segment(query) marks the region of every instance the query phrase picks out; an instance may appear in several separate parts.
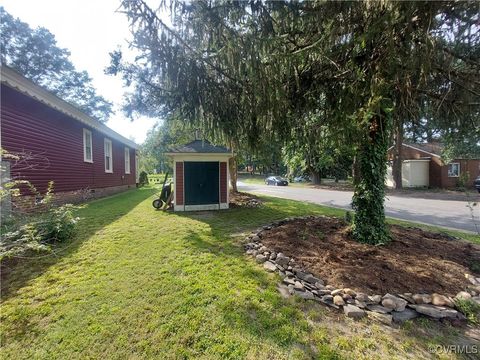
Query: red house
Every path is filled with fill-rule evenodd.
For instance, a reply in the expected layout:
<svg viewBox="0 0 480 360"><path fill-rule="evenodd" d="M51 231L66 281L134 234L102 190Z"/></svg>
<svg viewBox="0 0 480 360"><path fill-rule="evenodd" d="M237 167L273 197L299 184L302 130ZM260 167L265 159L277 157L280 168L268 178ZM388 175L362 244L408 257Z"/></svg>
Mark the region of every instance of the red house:
<svg viewBox="0 0 480 360"><path fill-rule="evenodd" d="M1 148L10 153L20 155L20 160L2 159L2 168L6 169L4 177L29 180L42 194L46 189L49 181L54 181L55 199L59 202L79 201L87 197L97 197L126 190L136 185L136 144L115 132L102 123L87 115L75 107L35 84L10 68L2 66L1 75ZM26 207L37 199L25 188L21 197L16 199L17 204Z"/></svg>

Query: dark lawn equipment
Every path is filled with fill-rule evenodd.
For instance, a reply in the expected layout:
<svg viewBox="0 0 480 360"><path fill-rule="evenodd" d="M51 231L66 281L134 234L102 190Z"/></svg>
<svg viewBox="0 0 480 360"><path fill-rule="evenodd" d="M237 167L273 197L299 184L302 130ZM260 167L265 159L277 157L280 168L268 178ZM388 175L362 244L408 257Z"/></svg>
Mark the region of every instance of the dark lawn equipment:
<svg viewBox="0 0 480 360"><path fill-rule="evenodd" d="M161 192L158 196L158 199L156 199L152 202L152 206L156 209L168 210L173 205L172 203L173 197L172 184L170 183L166 184L168 176L168 172L167 172L163 183Z"/></svg>

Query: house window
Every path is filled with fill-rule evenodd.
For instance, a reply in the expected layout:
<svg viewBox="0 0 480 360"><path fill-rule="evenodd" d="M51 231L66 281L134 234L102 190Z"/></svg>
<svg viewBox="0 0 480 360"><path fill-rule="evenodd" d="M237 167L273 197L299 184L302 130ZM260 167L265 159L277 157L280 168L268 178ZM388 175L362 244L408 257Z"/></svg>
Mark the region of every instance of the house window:
<svg viewBox="0 0 480 360"><path fill-rule="evenodd" d="M93 161L92 146L92 134L91 130L83 129L83 142L84 158L84 162L88 162L92 163Z"/></svg>
<svg viewBox="0 0 480 360"><path fill-rule="evenodd" d="M130 174L130 151L128 147L125 147L125 174Z"/></svg>
<svg viewBox="0 0 480 360"><path fill-rule="evenodd" d="M460 163L450 163L452 164L448 164L448 177L459 177L460 173Z"/></svg>
<svg viewBox="0 0 480 360"><path fill-rule="evenodd" d="M112 152L112 144L111 140L105 138L104 141L104 146L105 166L105 172L110 173L114 172L113 171Z"/></svg>

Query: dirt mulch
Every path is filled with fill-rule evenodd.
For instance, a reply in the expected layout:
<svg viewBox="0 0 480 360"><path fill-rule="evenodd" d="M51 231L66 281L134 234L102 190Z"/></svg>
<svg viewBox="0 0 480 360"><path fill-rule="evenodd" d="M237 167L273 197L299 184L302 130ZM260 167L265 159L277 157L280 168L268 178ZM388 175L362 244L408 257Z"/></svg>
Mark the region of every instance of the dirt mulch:
<svg viewBox="0 0 480 360"><path fill-rule="evenodd" d="M470 284L465 278L466 273L480 276L472 270L480 268L480 246L476 245L441 234L427 232L417 228L409 228L391 225L392 242L385 246L375 246L358 243L351 239L348 224L341 219L331 218L317 218L306 220L297 220L264 232L261 242L270 249L294 258L303 267L335 287L346 287L369 294L402 293L439 293L453 296Z"/></svg>
<svg viewBox="0 0 480 360"><path fill-rule="evenodd" d="M262 205L262 201L256 196L255 195L243 192L230 192L230 207L235 208L254 208L258 207Z"/></svg>

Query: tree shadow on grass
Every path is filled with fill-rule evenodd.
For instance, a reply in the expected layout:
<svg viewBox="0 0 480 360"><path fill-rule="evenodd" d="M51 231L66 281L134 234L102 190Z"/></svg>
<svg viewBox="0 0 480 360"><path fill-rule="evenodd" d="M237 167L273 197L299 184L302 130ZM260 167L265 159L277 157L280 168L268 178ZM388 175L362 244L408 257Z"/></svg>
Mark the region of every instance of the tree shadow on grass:
<svg viewBox="0 0 480 360"><path fill-rule="evenodd" d="M81 245L95 233L101 229L125 215L140 203L154 194L155 190L151 188L142 188L131 190L105 198L94 200L81 205L81 207L75 214L81 218L78 224L77 232L71 240L64 243L53 244L52 253L32 253L23 257L13 258L2 262L1 287L1 299L4 301L11 297L31 280L39 276L49 268L63 258L75 253Z"/></svg>
<svg viewBox="0 0 480 360"><path fill-rule="evenodd" d="M335 358L339 355L327 344L317 349L321 353L316 353L312 349L311 339L302 336L300 332L291 329L303 329L304 334L311 332L310 325L306 324L302 305L294 306L295 301L283 299L273 285L272 278L273 274L269 274L245 255L240 243L246 234L255 229L270 222L292 216L310 215L320 213L330 215L343 215L341 210L322 208L314 209L309 205L278 199L272 201L262 198L270 206L256 209L233 209L215 212L202 212L176 213L171 216L179 216L202 222L208 225L211 233L208 239L191 230L186 239L198 252L207 252L222 257L230 257L229 262L236 261L242 265L240 270L234 267L225 270L224 276L232 276L228 272L241 271L232 283L232 287L241 287L247 284L253 285L258 292L257 296L248 296L239 291L238 295L222 306L222 315L226 323L231 327L277 345L289 351L300 348L310 356L320 356L324 355L328 358ZM392 333L392 343L400 347L403 342L413 341L419 354L425 353L428 345L449 346L457 342L471 345L475 342L461 329L453 331L450 327L427 321L420 320L416 331L400 330L396 324L393 328L369 321L356 322L355 326L360 332L370 331L372 324ZM339 323L335 326L348 328L351 324L345 320L339 319L336 314L322 318L321 326L330 326L332 321ZM393 335L400 333L404 339L398 339ZM312 306L322 307L319 303Z"/></svg>

